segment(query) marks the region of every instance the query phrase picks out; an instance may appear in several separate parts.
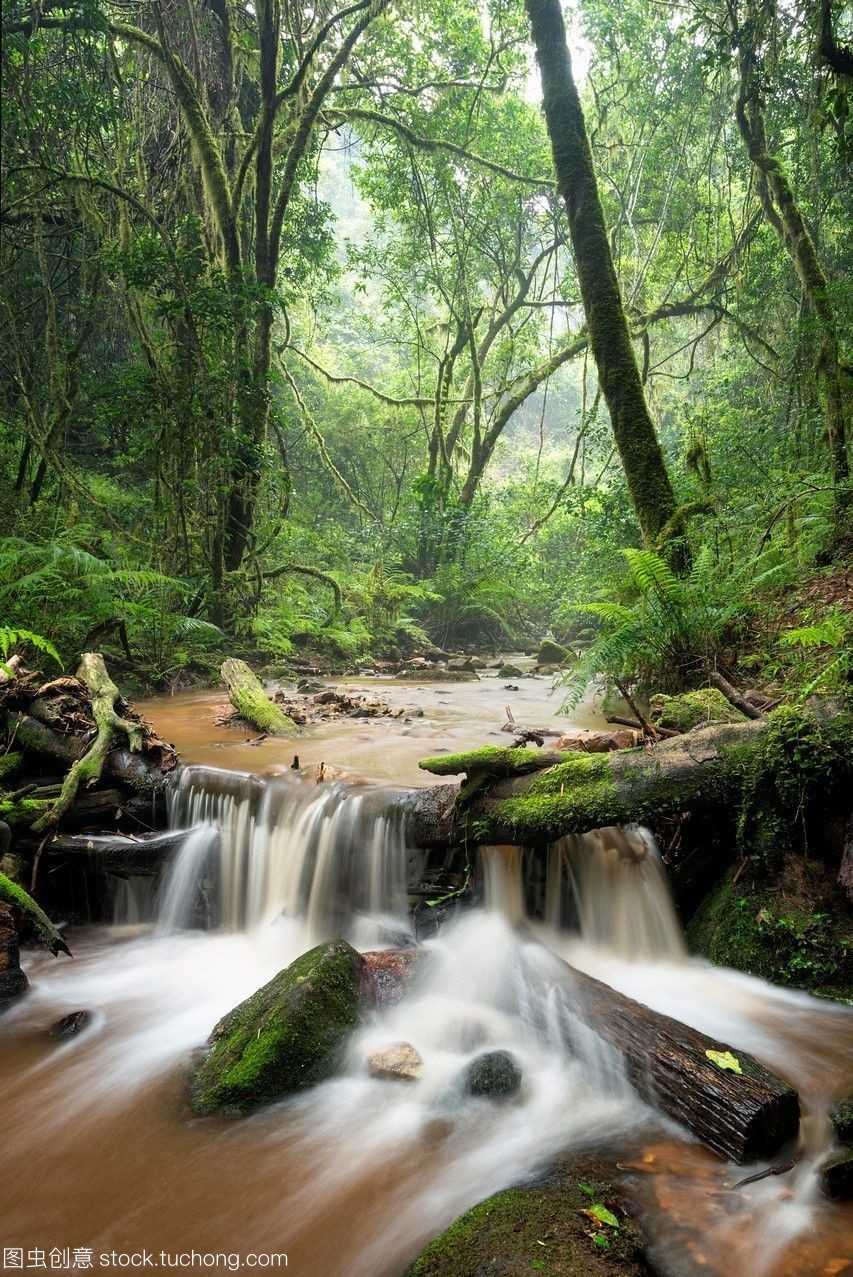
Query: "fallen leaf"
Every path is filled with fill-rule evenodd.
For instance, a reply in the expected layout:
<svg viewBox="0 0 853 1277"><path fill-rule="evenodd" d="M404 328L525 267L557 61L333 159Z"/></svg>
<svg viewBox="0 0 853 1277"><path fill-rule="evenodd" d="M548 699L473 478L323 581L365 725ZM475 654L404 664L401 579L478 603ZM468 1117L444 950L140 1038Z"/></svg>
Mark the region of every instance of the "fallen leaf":
<svg viewBox="0 0 853 1277"><path fill-rule="evenodd" d="M739 1060L730 1052L720 1052L709 1049L705 1051L705 1056L713 1063L722 1070L729 1070L739 1075L743 1073Z"/></svg>
<svg viewBox="0 0 853 1277"><path fill-rule="evenodd" d="M583 1210L582 1213L586 1214L597 1221L618 1229L620 1227L618 1218L602 1204L595 1204L591 1208Z"/></svg>

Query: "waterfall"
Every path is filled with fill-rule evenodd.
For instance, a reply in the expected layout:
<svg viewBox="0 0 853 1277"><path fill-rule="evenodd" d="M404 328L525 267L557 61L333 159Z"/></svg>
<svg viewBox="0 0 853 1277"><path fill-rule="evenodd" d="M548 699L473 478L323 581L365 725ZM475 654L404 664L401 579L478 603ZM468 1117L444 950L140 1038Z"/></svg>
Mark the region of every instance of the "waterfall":
<svg viewBox="0 0 853 1277"><path fill-rule="evenodd" d="M408 881L418 875L420 856L406 845L405 808L396 791L331 783L319 785L285 777L263 781L253 776L201 767L185 768L171 797L172 827L192 829L170 868L159 897L158 926L167 930L187 926L198 913L200 881L210 879L210 922L223 931L251 931L268 927L283 918L299 921L316 941L332 935L348 935L364 944L404 938Z"/></svg>
<svg viewBox="0 0 853 1277"><path fill-rule="evenodd" d="M545 881L543 917L551 931L574 931L584 943L621 958L641 960L681 959L686 953L681 926L673 906L666 875L654 838L649 831L636 825L624 828L608 827L561 839L549 848ZM485 904L516 924L526 917L521 847L485 847L480 850L483 859Z"/></svg>

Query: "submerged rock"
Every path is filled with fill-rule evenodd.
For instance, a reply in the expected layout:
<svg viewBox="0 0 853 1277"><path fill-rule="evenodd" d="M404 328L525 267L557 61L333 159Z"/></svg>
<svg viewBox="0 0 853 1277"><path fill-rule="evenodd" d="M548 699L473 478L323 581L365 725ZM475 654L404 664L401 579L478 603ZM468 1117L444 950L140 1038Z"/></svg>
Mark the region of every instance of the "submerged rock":
<svg viewBox="0 0 853 1277"><path fill-rule="evenodd" d="M359 1022L359 991L362 962L360 955L344 940L323 944L307 952L231 1012L212 1030L211 1049L194 1075L191 1094L192 1109L198 1114L247 1112L319 1083L335 1071L348 1039Z"/></svg>
<svg viewBox="0 0 853 1277"><path fill-rule="evenodd" d="M479 1055L467 1067L462 1078L462 1088L465 1093L477 1097L505 1098L517 1093L521 1085L522 1073L513 1055L505 1050L496 1050Z"/></svg>
<svg viewBox="0 0 853 1277"><path fill-rule="evenodd" d="M62 1041L76 1036L83 1032L92 1022L92 1013L84 1009L71 1012L55 1022L48 1031L49 1037L54 1040Z"/></svg>
<svg viewBox="0 0 853 1277"><path fill-rule="evenodd" d="M363 954L359 977L359 987L362 1004L367 1010L383 1009L398 1003L410 987L417 973L427 956L425 948L410 947L367 952Z"/></svg>
<svg viewBox="0 0 853 1277"><path fill-rule="evenodd" d="M376 1049L367 1056L365 1062L369 1075L377 1079L413 1081L421 1077L423 1070L423 1060L420 1054L410 1043L404 1042Z"/></svg>

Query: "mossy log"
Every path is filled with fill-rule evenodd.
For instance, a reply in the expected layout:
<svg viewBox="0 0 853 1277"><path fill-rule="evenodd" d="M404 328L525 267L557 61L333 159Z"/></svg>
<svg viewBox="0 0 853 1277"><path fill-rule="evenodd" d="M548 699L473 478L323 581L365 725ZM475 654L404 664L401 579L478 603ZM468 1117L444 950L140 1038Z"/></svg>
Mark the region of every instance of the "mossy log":
<svg viewBox="0 0 853 1277"><path fill-rule="evenodd" d="M87 752L87 742L79 736L59 732L30 716L17 711L7 711L4 717L8 734L23 751L46 755L71 766ZM120 745L109 750L103 761L103 770L117 781L138 793L155 793L164 788L169 769L174 766L175 755L169 750L169 766L163 766L163 745L155 752L132 753L129 748Z"/></svg>
<svg viewBox="0 0 853 1277"><path fill-rule="evenodd" d="M71 957L71 951L59 932L41 908L24 889L0 871L0 902L9 906L29 921L40 938L55 956L61 951Z"/></svg>
<svg viewBox="0 0 853 1277"><path fill-rule="evenodd" d="M848 742L853 734L853 714L819 701L802 711L783 709L757 720L711 726L663 741L650 748L622 750L604 754L549 754L533 749L487 749L423 760L420 767L438 776L465 774L469 779L448 819L449 799L433 793L415 799L411 829L416 843L438 846L473 834L479 842L546 845L569 833L635 822L654 824L667 815L686 811L716 813L737 811L759 785L781 793L788 788L812 796L845 786L853 772Z"/></svg>
<svg viewBox="0 0 853 1277"><path fill-rule="evenodd" d="M221 666L221 676L228 688L229 700L238 713L254 728L263 733L276 736L294 736L297 732L296 723L268 698L260 681L243 660L228 657Z"/></svg>
<svg viewBox="0 0 853 1277"><path fill-rule="evenodd" d="M800 1110L796 1091L751 1057L709 1037L622 994L549 954L546 972L553 975L568 1014L559 1018L560 1030L569 1047L578 1047L574 1022L579 1021L619 1053L631 1084L647 1102L689 1130L696 1138L726 1158L740 1164L770 1158L798 1134ZM537 964L532 978L542 979L542 968Z"/></svg>

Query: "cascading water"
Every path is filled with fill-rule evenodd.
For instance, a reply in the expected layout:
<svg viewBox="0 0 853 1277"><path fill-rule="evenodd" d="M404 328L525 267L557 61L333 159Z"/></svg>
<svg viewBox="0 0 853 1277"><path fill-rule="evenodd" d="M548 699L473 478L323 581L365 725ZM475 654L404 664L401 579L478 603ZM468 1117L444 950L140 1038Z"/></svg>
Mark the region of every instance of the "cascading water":
<svg viewBox="0 0 853 1277"><path fill-rule="evenodd" d="M481 849L485 907L465 910L429 944L433 960L404 1001L376 1015L353 1039L341 1076L294 1100L237 1123L187 1120L183 1104L188 1063L218 1019L309 946L342 933L362 948L406 942L408 882L419 876L421 858L406 845L404 811L394 791L189 768L173 794L172 825L192 830L159 886L154 928L77 936L73 964L37 956L30 961L31 995L0 1021L1 1115L14 1184L0 1180L0 1216L14 1245L237 1252L288 1251L290 1266L304 1277L397 1277L424 1242L475 1201L531 1172L560 1152L601 1142L638 1151L660 1271L674 1277L811 1277L844 1248L837 1215L818 1201L814 1166L827 1134L820 1115L844 1083L850 1020L844 1011L687 958L655 846L643 830L606 830L559 843L550 852L538 898L531 891L533 857L512 846ZM570 1052L559 1029L562 977L548 950L654 1007L757 1056L799 1086L813 1138L783 1188L771 1177L743 1195L725 1192L740 1175L667 1128L627 1087L614 1059L580 1037ZM510 1104L460 1100L456 1080L477 1053L497 1048L511 1050L522 1068L522 1088ZM368 1077L364 1060L370 1049L404 1040L424 1059L421 1079L402 1085ZM58 1047L46 1041L44 1026L78 1006L95 1012L92 1029ZM43 1191L44 1167L58 1162L71 1169Z"/></svg>
<svg viewBox="0 0 853 1277"><path fill-rule="evenodd" d="M205 876L212 882L207 903L211 922L221 930L254 932L283 920L298 924L313 944L331 935L346 935L363 945L403 940L411 933L406 921L408 881L417 876L421 856L406 844L404 808L391 791L329 783L320 786L299 781L278 780L260 784L255 777L204 768L189 768L184 770L170 800L173 827L193 829L180 850L161 891L158 917L168 928L186 926L198 912L199 884Z"/></svg>

